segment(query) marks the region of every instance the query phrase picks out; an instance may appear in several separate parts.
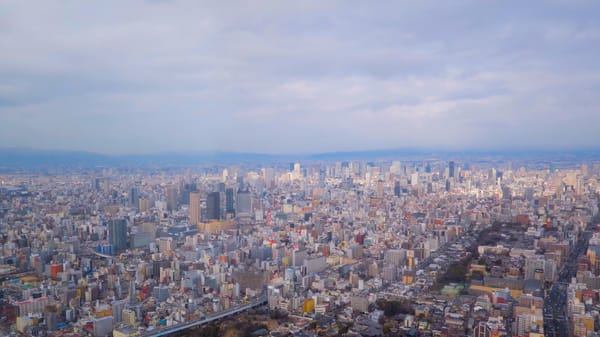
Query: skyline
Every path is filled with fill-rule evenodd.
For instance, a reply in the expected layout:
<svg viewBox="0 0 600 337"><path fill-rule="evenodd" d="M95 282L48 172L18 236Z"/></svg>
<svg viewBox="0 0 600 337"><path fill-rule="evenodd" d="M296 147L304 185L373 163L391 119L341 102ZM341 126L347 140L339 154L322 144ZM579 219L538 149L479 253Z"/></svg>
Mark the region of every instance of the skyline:
<svg viewBox="0 0 600 337"><path fill-rule="evenodd" d="M0 171L18 168L26 170L30 169L68 167L78 168L107 167L191 167L197 165L226 165L247 164L260 166L273 164L284 165L291 163L325 163L358 161L378 163L400 161L428 163L435 162L450 162L454 161L465 164L485 162L520 166L524 164L526 168L569 168L578 167L583 164L597 161L600 156L600 149L586 149L563 151L551 150L504 150L482 151L475 150L443 151L432 149L386 149L367 151L332 152L320 153L282 153L278 154L229 152L181 152L114 155L79 151L49 151L29 149L0 149Z"/></svg>
<svg viewBox="0 0 600 337"><path fill-rule="evenodd" d="M242 3L200 4L184 1L141 1L124 4L104 1L90 4L6 2L0 5L0 71L0 147L82 151L114 155L159 153L226 152L278 154L287 153L319 153L414 148L454 151L508 149L562 150L600 147L595 126L600 123L598 88L600 84L600 33L599 4L590 2L530 2L511 7L500 2L482 4L474 1L367 4L265 2L253 7Z"/></svg>

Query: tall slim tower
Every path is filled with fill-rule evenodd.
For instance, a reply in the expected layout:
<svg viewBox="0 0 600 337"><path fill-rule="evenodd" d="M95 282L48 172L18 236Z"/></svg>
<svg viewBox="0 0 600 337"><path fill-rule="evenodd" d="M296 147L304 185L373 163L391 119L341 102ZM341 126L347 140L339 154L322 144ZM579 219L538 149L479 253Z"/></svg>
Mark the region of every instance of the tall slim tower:
<svg viewBox="0 0 600 337"><path fill-rule="evenodd" d="M122 219L116 220L110 220L108 223L108 234L110 243L113 247L114 251L119 251L127 249L127 225L126 220Z"/></svg>
<svg viewBox="0 0 600 337"><path fill-rule="evenodd" d="M220 193L218 192L212 192L208 194L207 199L207 219L210 220L220 220L221 216L220 211L221 211L220 204Z"/></svg>
<svg viewBox="0 0 600 337"><path fill-rule="evenodd" d="M252 198L251 194L249 190L239 190L237 194L236 214L242 216L250 216L252 213Z"/></svg>
<svg viewBox="0 0 600 337"><path fill-rule="evenodd" d="M227 188L225 192L225 213L230 214L234 215L235 213L234 200L234 192L233 188Z"/></svg>
<svg viewBox="0 0 600 337"><path fill-rule="evenodd" d="M131 267L127 269L127 272L129 276L129 290L128 294L129 298L129 304L133 306L137 303L137 299L135 295L135 279L136 269L132 267Z"/></svg>
<svg viewBox="0 0 600 337"><path fill-rule="evenodd" d="M138 208L139 203L138 202L139 196L139 192L137 188L138 187L132 187L130 193L129 197L129 201L130 207L137 208Z"/></svg>
<svg viewBox="0 0 600 337"><path fill-rule="evenodd" d="M450 161L449 164L449 176L450 178L454 178L455 176L455 163L454 161Z"/></svg>
<svg viewBox="0 0 600 337"><path fill-rule="evenodd" d="M198 192L191 192L189 195L190 204L189 209L189 215L190 223L194 225L197 225L200 221L200 193Z"/></svg>
<svg viewBox="0 0 600 337"><path fill-rule="evenodd" d="M172 185L171 185L167 187L166 192L167 209L168 211L172 211L176 210L177 204L177 190L176 186Z"/></svg>

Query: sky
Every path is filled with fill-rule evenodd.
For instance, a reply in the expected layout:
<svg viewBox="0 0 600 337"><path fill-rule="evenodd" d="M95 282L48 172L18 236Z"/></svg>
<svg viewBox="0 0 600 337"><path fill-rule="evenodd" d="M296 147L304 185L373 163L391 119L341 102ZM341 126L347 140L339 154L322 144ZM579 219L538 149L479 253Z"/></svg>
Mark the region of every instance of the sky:
<svg viewBox="0 0 600 337"><path fill-rule="evenodd" d="M302 153L407 148L450 150L600 148L600 1L556 1L239 1L52 1L5 0L0 2L0 147L76 150L113 154L172 152L225 151L268 153Z"/></svg>

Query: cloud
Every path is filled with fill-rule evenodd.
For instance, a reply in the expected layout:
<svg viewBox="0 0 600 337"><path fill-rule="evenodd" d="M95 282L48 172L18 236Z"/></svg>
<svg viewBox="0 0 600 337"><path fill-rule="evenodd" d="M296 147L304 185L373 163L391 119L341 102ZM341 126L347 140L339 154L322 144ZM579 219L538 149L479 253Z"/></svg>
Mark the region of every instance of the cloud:
<svg viewBox="0 0 600 337"><path fill-rule="evenodd" d="M0 8L0 146L76 149L114 153L214 150L266 152L307 152L404 147L471 148L558 148L600 146L594 126L600 122L598 90L600 86L600 23L596 17L600 6L593 2L529 2L512 6L501 2L457 1L442 3L432 1L367 3L331 2L240 2L148 1L48 2L6 1Z"/></svg>

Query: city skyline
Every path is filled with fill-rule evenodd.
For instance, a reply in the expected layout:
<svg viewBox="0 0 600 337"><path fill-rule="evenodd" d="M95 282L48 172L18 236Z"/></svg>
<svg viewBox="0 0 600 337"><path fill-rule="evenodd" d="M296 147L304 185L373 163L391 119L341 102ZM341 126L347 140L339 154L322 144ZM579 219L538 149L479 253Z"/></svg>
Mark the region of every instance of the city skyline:
<svg viewBox="0 0 600 337"><path fill-rule="evenodd" d="M600 39L599 4L590 2L532 2L511 6L504 3L454 2L407 2L372 4L267 2L252 6L243 3L209 4L168 1L141 1L124 4L120 2L72 3L2 3L0 39L0 148L21 148L86 151L113 155L207 151L278 154L285 153L315 153L406 148L432 148L450 151L508 149L562 150L600 147L595 126L600 123L598 87L600 83Z"/></svg>

